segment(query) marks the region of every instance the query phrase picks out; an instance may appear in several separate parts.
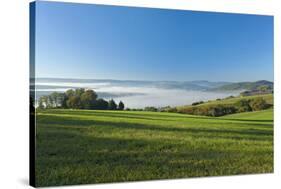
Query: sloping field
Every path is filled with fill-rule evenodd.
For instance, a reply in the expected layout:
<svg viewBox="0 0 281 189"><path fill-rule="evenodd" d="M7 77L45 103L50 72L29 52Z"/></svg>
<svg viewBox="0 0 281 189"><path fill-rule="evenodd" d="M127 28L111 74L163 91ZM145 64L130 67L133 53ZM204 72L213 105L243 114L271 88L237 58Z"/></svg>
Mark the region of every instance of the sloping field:
<svg viewBox="0 0 281 189"><path fill-rule="evenodd" d="M223 99L219 100L213 100L206 102L205 102L202 104L196 105L197 107L201 107L213 105L232 105L236 103L240 100L248 100L258 98L263 98L268 104L273 105L273 94L267 94L263 95L259 95L249 96L244 96L246 97L241 96L230 98ZM176 107L180 110L181 109L192 107L191 105L187 105L186 106L182 106Z"/></svg>
<svg viewBox="0 0 281 189"><path fill-rule="evenodd" d="M88 183L96 183L158 179L227 175L258 173L267 173L273 171L273 116L272 109L264 111L236 114L217 118L213 117L194 116L172 113L150 112L110 111L72 110L46 110L37 112L37 130L36 185L41 186Z"/></svg>

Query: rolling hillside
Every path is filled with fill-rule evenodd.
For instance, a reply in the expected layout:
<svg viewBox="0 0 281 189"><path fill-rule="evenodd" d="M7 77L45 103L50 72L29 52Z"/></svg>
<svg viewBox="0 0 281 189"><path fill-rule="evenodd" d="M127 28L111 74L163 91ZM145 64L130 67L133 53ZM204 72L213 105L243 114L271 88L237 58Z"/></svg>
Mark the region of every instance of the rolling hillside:
<svg viewBox="0 0 281 189"><path fill-rule="evenodd" d="M268 173L273 171L273 114L272 109L264 111L230 115L217 118L213 117L195 116L173 113L151 112L105 111L81 110L64 110L42 110L37 113L37 144L36 172L37 186L63 185L128 181L155 179L165 179L208 176L245 174L258 173Z"/></svg>
<svg viewBox="0 0 281 189"><path fill-rule="evenodd" d="M220 86L216 88L211 89L213 90L224 91L243 90L256 90L261 86L266 86L270 89L273 89L273 82L268 81L264 80L259 80L261 81L251 82L242 82L232 83Z"/></svg>
<svg viewBox="0 0 281 189"><path fill-rule="evenodd" d="M176 107L177 111L183 113L191 109L197 108L200 109L213 107L217 107L221 105L226 106L231 106L236 107L238 102L242 100L252 100L260 98L264 99L269 106L269 107L273 107L273 94L267 94L263 95L247 96L244 97L242 96L228 98L222 99L212 100L196 105L188 105Z"/></svg>

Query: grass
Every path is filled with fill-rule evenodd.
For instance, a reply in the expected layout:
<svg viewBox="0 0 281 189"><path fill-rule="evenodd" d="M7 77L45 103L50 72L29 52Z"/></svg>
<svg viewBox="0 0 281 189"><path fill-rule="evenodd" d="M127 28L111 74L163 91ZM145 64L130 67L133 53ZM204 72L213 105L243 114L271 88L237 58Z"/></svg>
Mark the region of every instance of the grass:
<svg viewBox="0 0 281 189"><path fill-rule="evenodd" d="M240 96L232 98L227 98L219 100L211 100L202 104L196 105L197 106L201 106L216 105L220 104L227 105L232 105L236 103L240 100L245 99L245 100L257 98L263 98L269 104L273 105L273 94L264 94L266 95L261 95L245 96ZM179 106L178 108L180 109L188 107L191 107L191 105L187 105L185 106Z"/></svg>
<svg viewBox="0 0 281 189"><path fill-rule="evenodd" d="M229 175L273 172L273 110L269 109L264 111L236 114L216 118L212 117L196 116L173 113L147 112L113 111L73 110L42 110L36 113L37 124L36 179L36 186L42 186L82 184L159 179L165 179L210 176Z"/></svg>

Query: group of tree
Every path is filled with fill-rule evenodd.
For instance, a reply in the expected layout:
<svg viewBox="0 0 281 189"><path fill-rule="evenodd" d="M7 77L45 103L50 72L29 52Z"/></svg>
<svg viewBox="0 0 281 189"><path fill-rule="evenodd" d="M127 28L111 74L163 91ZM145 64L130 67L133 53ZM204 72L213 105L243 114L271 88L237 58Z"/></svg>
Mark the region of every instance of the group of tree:
<svg viewBox="0 0 281 189"><path fill-rule="evenodd" d="M272 105L268 104L265 99L261 98L263 97L257 97L259 98L246 99L242 99L233 104L228 104L218 103L206 104L202 101L196 102L189 106L183 108L171 107L169 106L157 108L152 106L146 107L142 109L138 108L139 109L131 109L127 108L126 110L135 111L140 111L161 112L167 112L180 113L196 115L210 116L214 116L214 117L237 113L255 111L263 110L271 107ZM200 104L204 104L204 105L200 105ZM225 98L228 99L229 97Z"/></svg>
<svg viewBox="0 0 281 189"><path fill-rule="evenodd" d="M83 109L104 110L124 110L125 106L123 102L121 100L117 106L116 102L112 99L108 101L98 97L97 93L93 90L81 88L74 90L73 89L67 90L68 91L62 93L54 92L49 95L41 96L38 101L38 108L44 109L45 108L56 108L77 109Z"/></svg>
<svg viewBox="0 0 281 189"><path fill-rule="evenodd" d="M181 109L178 110L178 113L192 114L195 115L214 116L214 117L221 116L229 114L245 112L256 111L263 110L271 107L271 105L267 103L265 99L264 99L260 97L259 98L247 99L242 99L233 104L213 104L201 106L192 106Z"/></svg>

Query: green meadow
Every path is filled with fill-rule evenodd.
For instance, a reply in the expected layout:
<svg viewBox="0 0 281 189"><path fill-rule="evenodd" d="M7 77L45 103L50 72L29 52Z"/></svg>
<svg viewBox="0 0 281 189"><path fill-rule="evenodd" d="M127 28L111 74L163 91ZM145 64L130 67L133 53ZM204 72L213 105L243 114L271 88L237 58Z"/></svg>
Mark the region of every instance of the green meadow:
<svg viewBox="0 0 281 189"><path fill-rule="evenodd" d="M273 109L268 110L235 114L219 117L195 116L175 113L132 111L114 111L51 109L37 111L36 116L36 186L67 185L77 184L134 181L156 179L164 179L211 176L245 174L273 172Z"/></svg>

